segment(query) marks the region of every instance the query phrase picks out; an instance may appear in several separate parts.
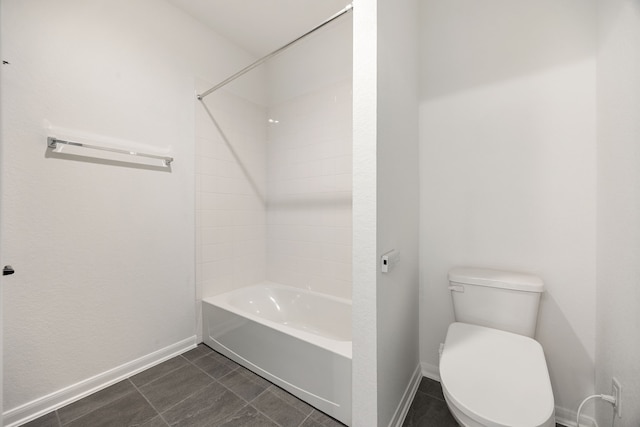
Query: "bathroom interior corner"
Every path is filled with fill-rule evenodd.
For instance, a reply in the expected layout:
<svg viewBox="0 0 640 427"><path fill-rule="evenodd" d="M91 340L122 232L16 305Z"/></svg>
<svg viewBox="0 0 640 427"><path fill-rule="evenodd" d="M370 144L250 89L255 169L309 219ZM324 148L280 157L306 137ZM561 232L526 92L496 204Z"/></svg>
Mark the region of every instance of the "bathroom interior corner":
<svg viewBox="0 0 640 427"><path fill-rule="evenodd" d="M441 343L456 338L447 329L455 320L449 281L453 266L470 266L528 273L543 279L535 338L544 351L557 423L574 427L577 408L589 394L610 394L613 377L623 385L621 419L605 401L586 404L580 426L636 427L640 421L639 311L640 293L640 156L638 150L640 103L640 3L629 0L545 0L531 3L496 0L355 0L349 13L202 100L195 96L349 5L347 0L255 3L210 2L215 12L207 21L206 4L193 0L1 0L1 53L0 256L17 271L2 278L2 409L4 426L16 426L204 343L245 366L254 362L239 348L262 337L278 344L262 351L265 361L254 370L291 393L307 387L329 404L321 409L350 426L401 426L422 377L441 380ZM350 307L352 315L335 315L313 354L300 346L314 325L295 316L285 320L291 330L273 326L273 339L253 323L225 341L225 333L247 320L208 316L215 304L257 305L257 294L239 303L243 291L258 284L271 299L299 289L292 312L316 296ZM172 157L172 163L135 163L116 154L48 148L49 137ZM331 365L316 378L307 377L299 355ZM380 256L395 248L401 257L390 273L380 273ZM349 377L348 397L320 380L334 376ZM269 378L272 359L282 359L292 369ZM302 340L280 345L283 335ZM275 357L277 346L291 349Z"/></svg>

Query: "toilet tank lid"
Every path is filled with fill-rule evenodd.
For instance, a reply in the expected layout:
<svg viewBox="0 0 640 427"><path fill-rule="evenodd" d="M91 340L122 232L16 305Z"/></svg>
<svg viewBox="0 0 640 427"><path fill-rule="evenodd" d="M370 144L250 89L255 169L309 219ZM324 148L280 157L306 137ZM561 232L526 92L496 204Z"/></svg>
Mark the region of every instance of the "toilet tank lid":
<svg viewBox="0 0 640 427"><path fill-rule="evenodd" d="M499 288L540 293L544 291L544 285L542 279L534 275L480 268L466 267L455 267L450 270L448 276L450 282Z"/></svg>

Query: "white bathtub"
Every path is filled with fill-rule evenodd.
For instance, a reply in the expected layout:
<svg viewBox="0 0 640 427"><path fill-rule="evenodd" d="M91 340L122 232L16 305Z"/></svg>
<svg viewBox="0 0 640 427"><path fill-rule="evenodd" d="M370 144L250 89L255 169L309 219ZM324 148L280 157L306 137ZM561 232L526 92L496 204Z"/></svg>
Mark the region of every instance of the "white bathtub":
<svg viewBox="0 0 640 427"><path fill-rule="evenodd" d="M203 339L207 345L290 392L315 407L348 425L351 423L351 301L278 284L266 282L261 284L203 299Z"/></svg>

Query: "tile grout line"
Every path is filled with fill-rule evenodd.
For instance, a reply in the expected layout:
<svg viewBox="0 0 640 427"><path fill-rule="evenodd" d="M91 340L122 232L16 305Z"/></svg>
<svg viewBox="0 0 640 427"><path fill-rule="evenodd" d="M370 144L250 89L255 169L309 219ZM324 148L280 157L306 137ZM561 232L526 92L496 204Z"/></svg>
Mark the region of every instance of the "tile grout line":
<svg viewBox="0 0 640 427"><path fill-rule="evenodd" d="M237 366L236 366L227 373L218 378L216 378L211 375L203 369L191 362L192 361L186 360L190 363L204 374L215 382L219 384L227 390L231 392L238 397L249 404L250 402L245 399L241 396L232 390L221 382L218 380L225 378L238 369L238 364L234 362ZM199 360L205 357L209 357L209 353L193 360Z"/></svg>
<svg viewBox="0 0 640 427"><path fill-rule="evenodd" d="M270 417L251 403L257 399L268 391L270 387L265 388L265 389L250 401L241 396L226 386L215 379L214 378L214 382L218 382L223 388L236 396L240 399L246 403L236 411L225 418L226 420L234 416L240 412L245 408L249 406L255 409L258 413L262 415L272 422L278 427L287 427L283 426L275 420ZM182 402L180 402L175 405L167 409L168 410ZM225 376L229 375L232 371L225 375ZM283 400L282 399L281 399L276 396L279 400ZM207 372L202 371L207 375Z"/></svg>
<svg viewBox="0 0 640 427"><path fill-rule="evenodd" d="M301 427L310 417L313 413L313 409L302 421L298 426L299 427Z"/></svg>
<svg viewBox="0 0 640 427"><path fill-rule="evenodd" d="M274 384L265 379L265 381L269 382L270 386L267 387L251 400L248 400L231 389L221 382L219 380L224 378L239 370L239 368L243 366L219 353L207 346L212 351L197 358L192 361L184 358L190 363L201 371L215 382L219 384L227 391L238 397L240 399L245 402L245 405L237 411L230 415L230 417L236 414L246 407L249 406L253 407L256 411L264 416L278 426L283 427L277 422L252 404L253 402L269 390ZM205 357L209 357L213 353L217 354L227 359L235 365L234 368L219 378L215 378L198 366L193 363L194 361L199 360ZM258 384L253 379L245 375L241 372L238 373L253 383ZM286 404L289 404L277 396L274 396ZM172 408L178 404L178 403L172 407Z"/></svg>
<svg viewBox="0 0 640 427"><path fill-rule="evenodd" d="M269 420L273 422L276 426L281 427L286 427L284 426L283 426L275 420L270 417L265 413L256 407L252 405L251 406L256 409L256 411L264 416Z"/></svg>
<svg viewBox="0 0 640 427"><path fill-rule="evenodd" d="M126 379L133 387L137 393L141 395L144 399L162 420L168 427L169 424L164 417L160 411L152 404L144 393L140 389L131 379L131 378L136 375L132 375ZM180 366L173 369L169 371L150 381L140 385L140 387L145 387L152 384L157 381L183 368L188 365L183 365L185 366ZM186 358L181 354L176 357L180 357L188 363L193 365L191 361ZM196 391L190 395L176 404L176 405L192 395L196 393ZM68 424L80 418L79 417L72 420L67 423ZM99 406L101 407L94 409L94 411L101 408L107 404ZM65 426L61 423L60 423L61 427ZM202 388L198 390L199 392ZM171 408L175 406L174 404Z"/></svg>
<svg viewBox="0 0 640 427"><path fill-rule="evenodd" d="M94 395L115 385L125 381L129 381L129 383L133 385L129 378L126 378L111 385L97 392L92 393L84 398L70 404L62 407L55 411L58 420L61 427L68 425L96 411L101 409L106 406L119 400L133 393L133 391L123 394L123 395L112 400L107 401L100 404L96 407L88 412L66 421L64 424L61 420L59 413L59 409L67 407L74 403L79 402L86 398Z"/></svg>
<svg viewBox="0 0 640 427"><path fill-rule="evenodd" d="M245 402L245 405L232 414L227 418L231 417L239 412L245 407L250 406L254 408L258 412L274 423L279 427L284 427L253 405L252 402L269 390L273 383L269 382L270 386L267 387L251 400L248 400L231 389L218 380L228 376L237 371L242 365L238 364L238 363L227 358L230 361L235 365L234 368L227 373L223 375L218 379L215 378L189 360L186 360L201 371L215 382L219 384L227 391L238 397L240 399ZM227 357L211 349L211 352L193 360L198 360L204 357L209 357L213 352L226 358ZM238 374L243 376L255 384L258 384L251 378L240 373ZM171 407L176 406L180 402Z"/></svg>
<svg viewBox="0 0 640 427"><path fill-rule="evenodd" d="M57 422L58 420L58 426L62 427L63 425L60 418L58 411L58 410L55 411Z"/></svg>
<svg viewBox="0 0 640 427"><path fill-rule="evenodd" d="M305 416L305 414L296 408L288 402L280 397L276 394L271 391L271 387L275 387L286 392L285 390L274 384L270 384L272 385L263 392L269 392L277 399L284 404L291 408L291 410L295 411L299 413L305 417L298 427L304 423L309 416L314 412L314 407L309 414ZM277 425L283 427L287 426L281 426L281 424L273 420ZM294 396L292 396L299 400L301 400ZM271 418L265 414L270 420ZM257 407L256 409L261 412Z"/></svg>
<svg viewBox="0 0 640 427"><path fill-rule="evenodd" d="M226 358L227 357L217 352L204 344L201 344L209 348L210 352L201 356L196 358L192 361L181 355L180 356L182 357L188 362L208 376L214 380L219 380L211 375L203 369L198 366L192 362L202 359L206 357L210 357L214 353ZM230 361L236 366L227 373L221 376L220 379L224 378L233 372L237 370L239 364L227 358Z"/></svg>
<svg viewBox="0 0 640 427"><path fill-rule="evenodd" d="M218 378L215 378L211 375L207 373L207 372L200 368L203 372L216 380L219 380L224 378L230 375L238 370L238 366L236 366L228 372ZM225 384L220 383L223 385Z"/></svg>
<svg viewBox="0 0 640 427"><path fill-rule="evenodd" d="M140 385L140 387L146 387L146 386L151 384L180 369L184 367L185 366L180 366L178 367L173 369L167 372L152 380ZM134 386L137 390L137 386L131 380L134 376L138 375L138 373L127 378ZM152 369L154 368L165 362L163 362L159 364L147 369L147 370L140 372L139 374L148 370ZM182 355L179 355L175 357L182 357ZM187 358L182 358L184 359L188 362ZM171 360L170 358L166 361Z"/></svg>
<svg viewBox="0 0 640 427"><path fill-rule="evenodd" d="M148 400L144 394L144 393L140 392L141 395L148 401L151 406L160 416L164 418L161 414L165 413L174 408L196 394L200 392L207 387L211 386L214 382L218 382L214 379L212 379L212 382L199 388L195 391L169 407L168 407L162 412L161 412L150 402Z"/></svg>
<svg viewBox="0 0 640 427"><path fill-rule="evenodd" d="M249 402L237 411L225 419L225 421L231 417L232 417L247 407L250 406L256 410L257 412L265 417L270 421L271 421L278 427L285 427L270 417L265 413L253 405ZM252 400L252 401L256 399L257 399L258 396L262 395L262 393Z"/></svg>
<svg viewBox="0 0 640 427"><path fill-rule="evenodd" d="M136 389L150 405L168 426L169 424L164 417L163 414L180 404L189 398L194 395L213 384L214 382L220 384L224 388L230 391L226 386L218 381L202 369L196 365L190 360L183 356L184 353L177 356L185 360L188 364L194 367L206 375L212 382L200 388L164 410L165 411L161 412L149 401L144 393L136 387L136 385L132 383ZM142 387L146 386L166 376L167 375L185 367L186 365L177 368L161 376L150 382L143 385ZM194 361L208 356L211 353L208 353L194 359Z"/></svg>
<svg viewBox="0 0 640 427"><path fill-rule="evenodd" d="M415 391L418 392L419 392L430 398L446 403L446 400L436 395L419 390Z"/></svg>
<svg viewBox="0 0 640 427"><path fill-rule="evenodd" d="M257 400L261 396L267 393L271 393L274 397L283 403L289 406L294 410L301 413L303 415L302 413L285 401L270 391L270 388L276 385L272 384L268 387L250 401L248 401L241 396L237 395L236 393L229 389L228 390L235 394L247 403L244 407L249 406L253 407L256 411L264 416L275 424L279 427L287 427L283 426L264 412L251 403ZM240 411L242 408L238 411L236 413ZM303 422L307 419L305 418ZM225 388L224 384L222 384Z"/></svg>
<svg viewBox="0 0 640 427"><path fill-rule="evenodd" d="M148 399L139 389L136 385L131 382L133 386L136 390L143 398L162 420L168 427L170 425L169 424L163 416Z"/></svg>

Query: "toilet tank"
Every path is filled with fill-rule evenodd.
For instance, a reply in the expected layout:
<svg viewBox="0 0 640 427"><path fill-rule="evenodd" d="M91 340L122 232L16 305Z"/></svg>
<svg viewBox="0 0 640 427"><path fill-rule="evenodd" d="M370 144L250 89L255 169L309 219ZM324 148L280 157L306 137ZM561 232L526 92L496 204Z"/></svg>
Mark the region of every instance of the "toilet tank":
<svg viewBox="0 0 640 427"><path fill-rule="evenodd" d="M489 327L515 333L533 338L535 334L540 297L543 290L543 281L538 277L533 275L486 269L463 267L457 267L450 270L448 276L456 321Z"/></svg>

